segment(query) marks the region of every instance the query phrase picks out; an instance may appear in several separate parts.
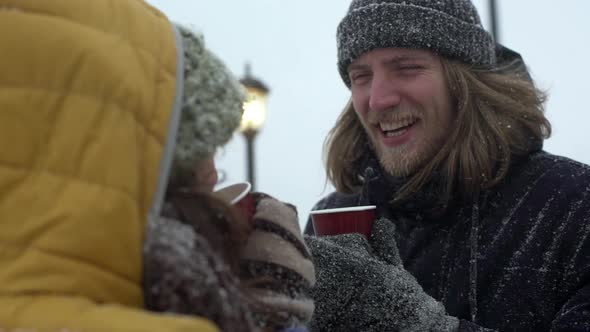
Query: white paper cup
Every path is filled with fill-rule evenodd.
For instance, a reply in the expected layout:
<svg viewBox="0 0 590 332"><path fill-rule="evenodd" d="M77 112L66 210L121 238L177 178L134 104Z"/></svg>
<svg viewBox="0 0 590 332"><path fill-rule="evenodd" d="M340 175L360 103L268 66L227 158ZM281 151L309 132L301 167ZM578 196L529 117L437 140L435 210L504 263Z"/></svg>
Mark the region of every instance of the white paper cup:
<svg viewBox="0 0 590 332"><path fill-rule="evenodd" d="M234 206L240 210L245 216L248 220L252 220L256 208L254 199L250 192L252 187L249 182L240 182L230 185L226 186L217 190L213 192L213 195L219 198L229 204Z"/></svg>

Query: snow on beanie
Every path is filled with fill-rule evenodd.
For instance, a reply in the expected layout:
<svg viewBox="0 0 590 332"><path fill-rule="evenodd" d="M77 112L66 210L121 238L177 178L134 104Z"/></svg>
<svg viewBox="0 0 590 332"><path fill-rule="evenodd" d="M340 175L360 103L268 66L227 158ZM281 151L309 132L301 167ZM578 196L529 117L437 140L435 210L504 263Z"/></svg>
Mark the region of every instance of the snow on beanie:
<svg viewBox="0 0 590 332"><path fill-rule="evenodd" d="M347 13L340 23L337 30L338 68L340 74L346 85L350 88L350 82L347 71L348 66L357 58L367 51L379 48L409 48L428 49L446 57L459 60L469 64L485 67L494 65L496 61L495 52L495 44L490 34L484 30L477 12L470 0L353 0Z"/></svg>
<svg viewBox="0 0 590 332"><path fill-rule="evenodd" d="M178 131L174 156L174 166L173 171L187 171L193 168L196 160L202 159L212 155L217 147L224 145L231 137L240 122L242 113L242 104L245 98L245 92L239 82L217 56L205 48L202 36L182 26L178 26L184 47L184 89L181 118Z"/></svg>

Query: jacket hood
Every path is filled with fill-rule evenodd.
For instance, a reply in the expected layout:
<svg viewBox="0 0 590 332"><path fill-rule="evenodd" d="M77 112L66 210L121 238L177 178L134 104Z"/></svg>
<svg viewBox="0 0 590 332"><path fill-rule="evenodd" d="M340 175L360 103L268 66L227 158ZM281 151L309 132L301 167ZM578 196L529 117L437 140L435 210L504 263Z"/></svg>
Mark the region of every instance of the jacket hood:
<svg viewBox="0 0 590 332"><path fill-rule="evenodd" d="M522 57L519 53L499 43L496 43L495 53L496 52L497 63L496 67L505 72L514 72L519 74L525 77L528 81L533 82L532 78L528 70L527 66Z"/></svg>
<svg viewBox="0 0 590 332"><path fill-rule="evenodd" d="M28 294L72 295L87 298L97 303L114 303L139 307L143 305L141 285L143 240L146 221L159 213L171 163L180 113L183 79L182 44L175 29L165 16L142 1L16 1L0 0L0 39L2 58L0 65L0 218L0 293L7 297Z"/></svg>

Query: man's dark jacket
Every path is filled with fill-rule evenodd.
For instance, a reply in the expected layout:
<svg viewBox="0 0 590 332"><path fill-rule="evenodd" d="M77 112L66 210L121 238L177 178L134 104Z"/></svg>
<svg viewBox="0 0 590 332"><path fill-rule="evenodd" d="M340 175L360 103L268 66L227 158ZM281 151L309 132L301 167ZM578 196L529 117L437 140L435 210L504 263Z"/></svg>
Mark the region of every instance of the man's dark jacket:
<svg viewBox="0 0 590 332"><path fill-rule="evenodd" d="M424 212L423 204L432 198L424 194L411 206L392 207L389 202L397 186L384 178L380 169L365 184L361 195L348 195L334 193L319 202L313 209L321 209L363 204L376 204L378 215L387 217L395 223L397 230L396 240L405 269L413 275L427 293L444 304L448 314L461 319L459 331L482 331L486 328L502 331L590 331L590 167L566 158L555 156L545 152L536 152L514 165L503 183L475 197L456 202L443 215L433 216ZM309 221L305 232L313 235L313 229Z"/></svg>

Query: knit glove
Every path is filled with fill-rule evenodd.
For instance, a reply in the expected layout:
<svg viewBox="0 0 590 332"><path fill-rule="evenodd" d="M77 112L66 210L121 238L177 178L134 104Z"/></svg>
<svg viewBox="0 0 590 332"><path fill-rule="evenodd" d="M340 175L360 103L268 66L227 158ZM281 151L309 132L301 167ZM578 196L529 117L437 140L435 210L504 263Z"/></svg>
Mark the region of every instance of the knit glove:
<svg viewBox="0 0 590 332"><path fill-rule="evenodd" d="M297 212L294 206L283 203L267 195L259 193L253 193L256 202L256 211L253 218L253 230L243 251L242 258L242 268L245 280L249 280L253 283L252 292L259 301L267 309L254 310L256 319L263 328L272 327L278 330L305 326L311 318L314 308L313 301L308 297L308 292L315 282L315 273L310 253L303 239L299 226Z"/></svg>
<svg viewBox="0 0 590 332"><path fill-rule="evenodd" d="M393 223L383 218L376 221L371 238L372 248L361 234L347 234L325 237L306 236L305 240L311 250L317 273L317 281L310 295L315 301L316 309L310 325L310 331L456 331L459 323L457 318L446 315L444 306L426 293L411 274L403 268L393 236L395 229Z"/></svg>

